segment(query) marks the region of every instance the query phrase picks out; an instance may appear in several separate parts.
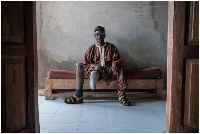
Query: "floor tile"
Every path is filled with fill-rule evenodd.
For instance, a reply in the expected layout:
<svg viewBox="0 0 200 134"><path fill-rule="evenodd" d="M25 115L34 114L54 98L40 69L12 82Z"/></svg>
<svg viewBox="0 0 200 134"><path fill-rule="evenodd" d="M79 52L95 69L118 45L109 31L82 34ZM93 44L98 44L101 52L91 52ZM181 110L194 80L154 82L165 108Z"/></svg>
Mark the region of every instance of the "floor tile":
<svg viewBox="0 0 200 134"><path fill-rule="evenodd" d="M49 123L49 124L45 130L44 132L47 133L76 133L77 132L78 124L79 123L72 123L74 124L68 123Z"/></svg>
<svg viewBox="0 0 200 134"><path fill-rule="evenodd" d="M121 104L117 102L117 100L113 101L112 101L105 103L105 106L121 106Z"/></svg>
<svg viewBox="0 0 200 134"><path fill-rule="evenodd" d="M103 99L95 100L91 100L87 99L86 101L85 99L83 104L86 105L88 104L91 105L89 104L94 105L104 105L108 103L114 101L112 100Z"/></svg>
<svg viewBox="0 0 200 134"><path fill-rule="evenodd" d="M39 113L56 113L59 108L59 106L50 106L40 105L39 108Z"/></svg>
<svg viewBox="0 0 200 134"><path fill-rule="evenodd" d="M39 113L56 113L56 112L63 102L61 102L53 100L44 100L39 106Z"/></svg>
<svg viewBox="0 0 200 134"><path fill-rule="evenodd" d="M162 113L158 113L160 114L155 114L157 115L163 119L165 122L166 120L166 114Z"/></svg>
<svg viewBox="0 0 200 134"><path fill-rule="evenodd" d="M82 113L94 113L99 114L97 113L102 113L106 114L105 106L103 105L83 105Z"/></svg>
<svg viewBox="0 0 200 134"><path fill-rule="evenodd" d="M81 133L109 133L110 132L109 129L109 124L107 123L79 123L78 132Z"/></svg>
<svg viewBox="0 0 200 134"><path fill-rule="evenodd" d="M148 122L153 123L157 122L155 123L165 124L165 122L161 117L156 114L144 114L140 113L142 114L131 114L134 116L134 120L137 122L142 122L143 123Z"/></svg>
<svg viewBox="0 0 200 134"><path fill-rule="evenodd" d="M129 109L131 112L132 113L155 113L155 110L152 109L152 107L146 106L132 106L134 107L129 107Z"/></svg>
<svg viewBox="0 0 200 134"><path fill-rule="evenodd" d="M40 105L41 107L45 106L43 107L51 107L56 106L60 107L60 106L63 102L62 101L50 100L44 100Z"/></svg>
<svg viewBox="0 0 200 134"><path fill-rule="evenodd" d="M43 96L38 96L38 105L40 105L45 99L45 97Z"/></svg>
<svg viewBox="0 0 200 134"><path fill-rule="evenodd" d="M110 133L143 133L144 132L142 128L139 124L135 123L113 123L111 124L110 122Z"/></svg>
<svg viewBox="0 0 200 134"><path fill-rule="evenodd" d="M166 131L166 127L165 123L151 122L141 122L143 123L140 122L139 124L145 133L164 133L162 132Z"/></svg>
<svg viewBox="0 0 200 134"><path fill-rule="evenodd" d="M59 109L58 109L56 113L76 113L80 114L82 111L82 105L76 104L75 105L71 104L67 104L63 103L63 105L62 103Z"/></svg>
<svg viewBox="0 0 200 134"><path fill-rule="evenodd" d="M165 108L166 104L166 100L160 100L150 99L146 100L142 99L143 100L139 99L141 100L136 100L134 101L136 106L164 106Z"/></svg>
<svg viewBox="0 0 200 134"><path fill-rule="evenodd" d="M104 122L108 122L107 117L107 115L105 114L86 114L82 113L81 116L80 121L81 123L86 122L84 123L89 122L94 122L99 123Z"/></svg>
<svg viewBox="0 0 200 134"><path fill-rule="evenodd" d="M106 113L111 114L120 114L121 113L125 114L129 114L132 112L130 111L128 106L116 105L109 105L111 106L107 105L105 106L106 112Z"/></svg>
<svg viewBox="0 0 200 134"><path fill-rule="evenodd" d="M130 113L126 114L128 113L124 114L126 113L109 113L107 114L109 123L122 123L127 122L125 123L130 122L136 122L132 114Z"/></svg>
<svg viewBox="0 0 200 134"><path fill-rule="evenodd" d="M40 128L40 133L45 133L45 129L44 128Z"/></svg>
<svg viewBox="0 0 200 134"><path fill-rule="evenodd" d="M46 129L47 125L48 127L49 122L40 122L40 128L45 129Z"/></svg>
<svg viewBox="0 0 200 134"><path fill-rule="evenodd" d="M166 107L160 106L153 106L155 107L151 107L151 110L155 112L156 113L161 113L159 114L163 113L161 114L166 114Z"/></svg>
<svg viewBox="0 0 200 134"><path fill-rule="evenodd" d="M41 114L40 112L39 117L40 122L50 122L55 114Z"/></svg>
<svg viewBox="0 0 200 134"><path fill-rule="evenodd" d="M66 114L62 113L63 114L59 113L56 113L52 120L50 121L53 122L77 122L78 123L80 119L80 114L76 113L72 113L74 114L70 113Z"/></svg>

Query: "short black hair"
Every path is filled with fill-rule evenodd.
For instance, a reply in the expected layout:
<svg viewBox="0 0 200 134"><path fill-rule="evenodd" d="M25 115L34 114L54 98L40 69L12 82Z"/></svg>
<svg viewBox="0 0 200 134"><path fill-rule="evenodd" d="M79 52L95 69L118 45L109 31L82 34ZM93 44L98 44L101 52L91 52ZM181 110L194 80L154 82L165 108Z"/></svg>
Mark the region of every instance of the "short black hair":
<svg viewBox="0 0 200 134"><path fill-rule="evenodd" d="M100 26L97 26L94 31L95 32L100 30L105 33L105 31L104 27Z"/></svg>

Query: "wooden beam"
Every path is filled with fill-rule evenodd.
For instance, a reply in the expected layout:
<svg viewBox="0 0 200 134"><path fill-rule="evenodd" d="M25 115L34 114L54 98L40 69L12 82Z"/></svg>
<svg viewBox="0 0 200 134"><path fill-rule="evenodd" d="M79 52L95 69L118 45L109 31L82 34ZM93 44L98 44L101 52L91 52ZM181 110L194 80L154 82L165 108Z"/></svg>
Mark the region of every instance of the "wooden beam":
<svg viewBox="0 0 200 134"><path fill-rule="evenodd" d="M160 81L156 81L159 79L129 79L127 80L128 86L127 90L128 89L157 89L157 82L162 82ZM47 80L51 80L52 87L50 88L55 89L75 89L76 87L76 79L49 79ZM102 80L98 81L97 80L97 84L96 89L117 89L118 87L117 83L116 81L106 82ZM89 83L89 79L85 79L84 82L83 89L90 89Z"/></svg>
<svg viewBox="0 0 200 134"><path fill-rule="evenodd" d="M117 92L84 92L83 95L83 97L118 97ZM146 93L142 92L144 93L127 92L126 95L128 97L152 97L150 98L155 97L155 94ZM62 93L61 91L60 93L52 94L52 97L72 97L74 94L74 92Z"/></svg>

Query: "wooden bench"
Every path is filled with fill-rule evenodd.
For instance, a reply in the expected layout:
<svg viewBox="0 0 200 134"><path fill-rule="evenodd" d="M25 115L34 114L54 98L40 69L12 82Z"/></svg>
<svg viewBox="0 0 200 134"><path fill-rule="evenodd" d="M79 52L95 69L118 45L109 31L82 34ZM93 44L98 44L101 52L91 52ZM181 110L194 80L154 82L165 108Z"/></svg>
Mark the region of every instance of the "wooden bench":
<svg viewBox="0 0 200 134"><path fill-rule="evenodd" d="M127 82L128 86L126 96L129 97L154 97L157 99L162 99L163 81L164 80L159 77L161 73L159 68L155 67L150 67L146 68L129 70L126 71L127 78ZM50 97L70 97L74 95L74 92L76 88L76 81L75 70L61 69L53 69L55 70L50 70L49 74L49 78L46 78L45 83L45 99L48 100L52 98ZM118 86L116 81L112 81L108 83L103 80L97 81L97 85L96 90L91 90L89 84L89 79L85 78L83 86L84 93L84 97L118 97L117 94L117 90ZM136 93L131 91L145 91L145 93ZM145 94L146 92L147 90L147 94Z"/></svg>

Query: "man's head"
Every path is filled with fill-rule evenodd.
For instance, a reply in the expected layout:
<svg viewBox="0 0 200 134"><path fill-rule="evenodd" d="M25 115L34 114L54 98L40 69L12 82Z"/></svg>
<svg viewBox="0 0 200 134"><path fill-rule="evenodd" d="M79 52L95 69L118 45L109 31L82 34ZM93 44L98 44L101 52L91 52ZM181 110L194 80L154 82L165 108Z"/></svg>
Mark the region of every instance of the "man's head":
<svg viewBox="0 0 200 134"><path fill-rule="evenodd" d="M98 26L96 27L94 32L99 31L99 30L103 32L104 34L105 32L105 31L104 27L100 26Z"/></svg>
<svg viewBox="0 0 200 134"><path fill-rule="evenodd" d="M97 43L104 43L104 39L106 35L105 36L105 31L104 27L100 26L97 26L94 31L94 35L96 40L97 40Z"/></svg>

